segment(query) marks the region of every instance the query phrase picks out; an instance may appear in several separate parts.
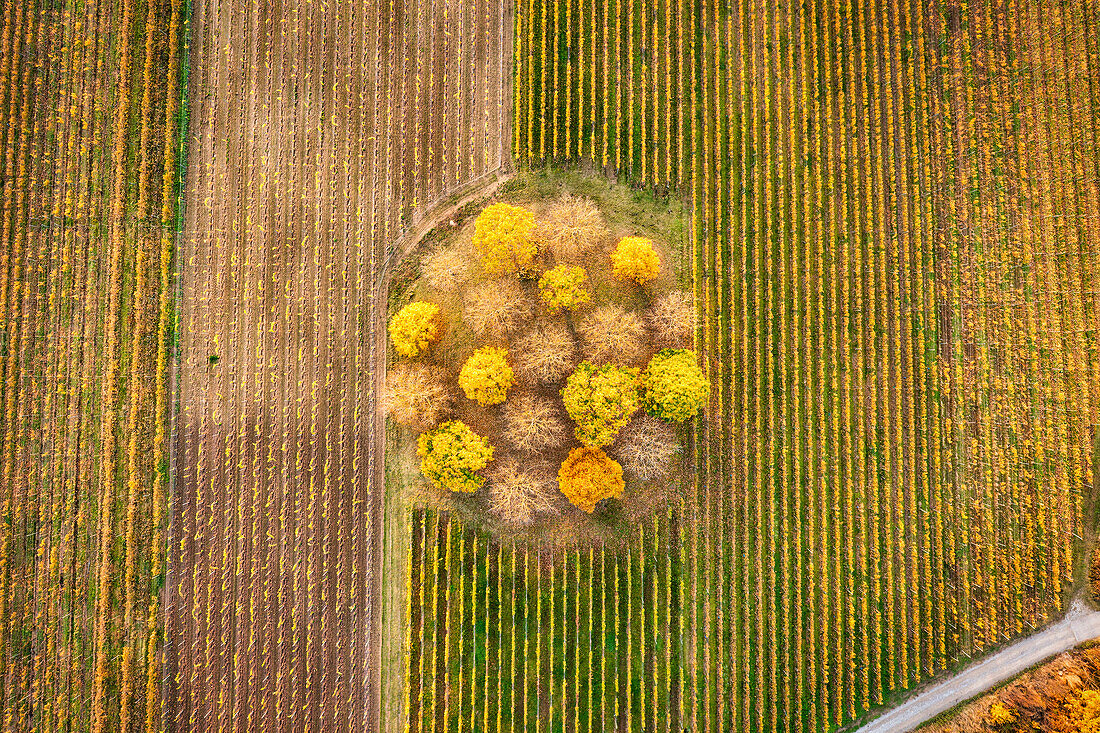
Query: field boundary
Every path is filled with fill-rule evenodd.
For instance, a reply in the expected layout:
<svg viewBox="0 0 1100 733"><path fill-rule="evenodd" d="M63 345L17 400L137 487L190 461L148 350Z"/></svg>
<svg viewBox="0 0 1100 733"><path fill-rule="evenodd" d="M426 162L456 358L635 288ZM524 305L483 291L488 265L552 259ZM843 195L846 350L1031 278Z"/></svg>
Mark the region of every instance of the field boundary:
<svg viewBox="0 0 1100 733"><path fill-rule="evenodd" d="M990 655L975 661L952 676L931 685L853 731L853 733L902 733L913 730L942 714L1006 682L1027 670L1083 643L1100 638L1100 611L1087 610L1075 603L1069 612L1059 621L1038 632L1017 641Z"/></svg>
<svg viewBox="0 0 1100 733"><path fill-rule="evenodd" d="M458 188L454 193L412 217L409 229L390 246L378 276L373 304L372 331L381 342L382 348L376 349L376 361L374 365L372 391L375 396L380 395L385 383L387 366L386 329L390 283L393 271L440 223L474 201L490 197L515 176L514 172L503 167ZM368 681L370 711L367 718L376 722L378 731L390 730L390 726L380 718L383 708L383 643L387 621L403 624L399 636L403 647L407 636L402 632L408 610L403 606L394 610L385 603L384 592L388 578L384 577L385 560L376 556L373 561L379 566L370 589L373 607L380 610L372 617L368 650L378 664ZM385 420L380 401L376 397L372 417L375 455L379 457L374 463L371 494L373 523L371 531L376 541L381 542L385 536L386 495L385 476L386 437ZM404 682L405 670L393 678ZM405 580L403 576L398 586L404 590ZM407 531L408 527L403 525L400 531ZM403 725L395 728L403 730Z"/></svg>
<svg viewBox="0 0 1100 733"><path fill-rule="evenodd" d="M180 83L177 128L178 144L175 179L175 218L173 222L172 284L170 333L168 345L171 363L168 388L168 400L166 456L168 465L166 495L166 514L164 530L165 546L164 579L160 590L162 614L160 621L163 636L158 652L161 672L158 688L161 701L167 700L169 674L166 648L169 640L166 629L169 610L173 601L170 575L174 568L171 554L176 526L177 428L181 394L179 382L182 353L179 342L181 304L183 300L181 269L182 265L183 229L186 197L185 193L190 115L189 85L192 26L192 0L184 0L180 29ZM170 712L166 705L161 707L161 728L168 731Z"/></svg>

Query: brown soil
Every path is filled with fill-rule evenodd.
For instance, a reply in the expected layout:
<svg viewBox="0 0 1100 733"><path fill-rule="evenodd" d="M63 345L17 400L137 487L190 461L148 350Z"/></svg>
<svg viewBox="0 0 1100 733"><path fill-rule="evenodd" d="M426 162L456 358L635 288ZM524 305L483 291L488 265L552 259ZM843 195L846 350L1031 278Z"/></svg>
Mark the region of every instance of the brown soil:
<svg viewBox="0 0 1100 733"><path fill-rule="evenodd" d="M380 6L198 3L193 10L185 227L181 249L180 353L174 459L177 468L171 536L166 669L167 719L172 730L377 730L379 722L382 466L373 401L380 354L372 335L377 309L385 309L387 250L420 210L500 168L507 158L500 130L509 117L489 115L482 122L485 154L474 155L465 139L429 158L427 146L443 141L442 94L464 91L452 83L416 92L417 72L478 78L465 92L486 97L477 103L500 109L505 93L497 59L459 51L454 35L425 42L425 29L438 26L447 9L431 3ZM475 12L500 17L500 5L478 1ZM416 126L438 126L427 139L418 135Z"/></svg>

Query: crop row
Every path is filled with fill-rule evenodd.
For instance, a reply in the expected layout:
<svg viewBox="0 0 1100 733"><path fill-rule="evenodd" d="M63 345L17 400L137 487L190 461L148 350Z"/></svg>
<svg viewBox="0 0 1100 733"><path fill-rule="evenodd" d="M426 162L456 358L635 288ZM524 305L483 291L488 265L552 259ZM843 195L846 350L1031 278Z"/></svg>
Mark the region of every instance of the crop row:
<svg viewBox="0 0 1100 733"><path fill-rule="evenodd" d="M601 730L614 726L651 727L675 715L682 688L683 648L679 640L679 610L683 604L677 520L664 513L639 530L626 552L589 548L553 553L497 541L463 527L434 510L417 510L413 519L413 572L410 579L409 729L420 731L470 730L507 731L572 729Z"/></svg>
<svg viewBox="0 0 1100 733"><path fill-rule="evenodd" d="M844 1L785 8L751 0L723 6L640 0L605 2L526 0L516 9L516 158L523 164L590 159L639 184L691 195L699 346L716 387L708 416L698 421L693 439L698 477L681 510L686 600L678 610L688 644L666 673L684 682L675 717L696 730L816 730L838 725L953 664L1051 619L1071 583L1082 499L1093 482L1090 428L1097 411L1096 193L1087 181L1094 170L1096 18L1082 10L1005 1L988 5L932 8L891 0L874 11ZM483 621L476 583L448 607ZM456 710L437 696L422 703L422 718L451 721ZM629 687L604 700L603 715L633 704ZM423 562L435 562L428 540Z"/></svg>
<svg viewBox="0 0 1100 733"><path fill-rule="evenodd" d="M4 680L0 701L5 724L21 730L131 730L160 728L159 677L162 618L158 599L163 567L163 526L166 506L167 362L171 331L170 276L176 214L177 78L182 7L178 1L143 4L100 2L75 7L34 2L5 7L0 48L4 219L0 289L3 329L2 365L4 522L0 539L0 643Z"/></svg>
<svg viewBox="0 0 1100 733"><path fill-rule="evenodd" d="M357 730L372 726L377 689L402 682L400 674L380 673L376 655L377 599L383 558L379 546L380 458L374 455L373 378L378 356L371 328L380 306L388 251L420 210L501 166L505 94L501 84L503 4L404 2L365 8L350 2L277 5L195 2L190 99L193 103L181 265L179 408L175 460L176 507L171 532L171 587L167 626L175 651L165 668L167 709L177 723L190 729L287 726L299 730Z"/></svg>

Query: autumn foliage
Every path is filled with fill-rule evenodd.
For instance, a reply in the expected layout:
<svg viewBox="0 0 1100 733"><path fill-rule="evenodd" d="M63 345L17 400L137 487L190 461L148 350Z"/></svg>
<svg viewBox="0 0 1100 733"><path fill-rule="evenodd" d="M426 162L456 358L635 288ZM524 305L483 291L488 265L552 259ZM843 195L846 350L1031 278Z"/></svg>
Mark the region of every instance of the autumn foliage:
<svg viewBox="0 0 1100 733"><path fill-rule="evenodd" d="M419 435L416 452L421 459L421 472L440 490L460 492L474 492L485 484L485 479L478 474L493 459L493 448L462 421L448 421L435 430Z"/></svg>
<svg viewBox="0 0 1100 733"><path fill-rule="evenodd" d="M403 357L413 358L420 355L439 337L440 331L438 319L440 311L439 306L433 303L421 302L413 302L403 307L389 322L389 332L395 351Z"/></svg>
<svg viewBox="0 0 1100 733"><path fill-rule="evenodd" d="M673 422L681 422L695 415L706 401L709 391L709 383L696 361L695 353L685 349L665 349L654 355L642 375L645 406L650 415Z"/></svg>
<svg viewBox="0 0 1100 733"><path fill-rule="evenodd" d="M419 279L410 289L417 297L390 321L390 332L397 354L421 359L391 366L381 402L394 422L418 430L417 453L431 488L421 499L502 529L532 529L562 538L611 531L611 524L586 520L600 500L623 494L627 475L632 483L627 502L614 515L615 525L652 515L673 486L672 459L680 450L675 427L661 419L685 409L681 385L665 386L653 415L643 412L642 368L660 346L690 343L694 335L694 301L690 293L669 293L671 277L641 291L620 282L647 283L660 276L661 263L655 243L643 237L612 238L594 202L568 195L533 207L493 202L472 221L455 225L449 239L436 243L420 262ZM694 375L686 365L673 360L674 369L650 369L650 377ZM457 501L444 492L476 492L476 500ZM616 240L619 244L609 263L608 253Z"/></svg>
<svg viewBox="0 0 1100 733"><path fill-rule="evenodd" d="M540 298L550 313L557 313L563 310L572 310L590 302L591 297L587 287L587 275L584 268L577 266L559 265L545 272L538 282Z"/></svg>
<svg viewBox="0 0 1100 733"><path fill-rule="evenodd" d="M484 347L474 352L464 364L459 375L459 385L469 399L475 400L482 406L499 404L506 399L507 392L514 382L514 372L507 359L508 353L506 349L495 347Z"/></svg>
<svg viewBox="0 0 1100 733"><path fill-rule="evenodd" d="M639 406L638 389L638 369L608 365L599 367L585 360L569 377L561 393L566 410L575 424L575 436L583 444L590 447L601 447L611 443L620 429L625 426Z"/></svg>
<svg viewBox="0 0 1100 733"><path fill-rule="evenodd" d="M928 727L926 733L1100 733L1100 646L1083 646L1060 654L1045 664L1027 672L1012 682L998 690L971 702L951 717Z"/></svg>
<svg viewBox="0 0 1100 733"><path fill-rule="evenodd" d="M631 280L639 284L644 284L658 276L660 269L660 259L652 243L648 238L632 236L622 238L617 245L611 256L613 267L613 274L617 277L624 280Z"/></svg>
<svg viewBox="0 0 1100 733"><path fill-rule="evenodd" d="M502 203L488 205L476 219L473 243L485 271L491 274L503 274L529 270L537 253L537 245L532 236L534 225L534 214L527 209Z"/></svg>
<svg viewBox="0 0 1100 733"><path fill-rule="evenodd" d="M622 467L598 448L582 447L571 450L568 457L562 464L558 475L559 489L568 500L583 511L592 513L597 503L603 499L620 497L625 486Z"/></svg>

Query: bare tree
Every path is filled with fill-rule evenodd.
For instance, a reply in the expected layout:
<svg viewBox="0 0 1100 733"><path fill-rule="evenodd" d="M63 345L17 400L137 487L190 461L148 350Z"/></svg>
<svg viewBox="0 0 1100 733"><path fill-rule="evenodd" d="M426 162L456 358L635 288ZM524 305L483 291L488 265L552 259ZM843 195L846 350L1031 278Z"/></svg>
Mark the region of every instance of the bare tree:
<svg viewBox="0 0 1100 733"><path fill-rule="evenodd" d="M502 521L510 525L522 527L532 525L540 515L554 515L561 512L554 497L555 486L549 466L541 463L520 463L511 459L500 461L490 474L488 503L490 511Z"/></svg>
<svg viewBox="0 0 1100 733"><path fill-rule="evenodd" d="M672 459L680 449L674 429L663 421L647 415L636 417L617 434L610 453L616 457L627 472L644 481L651 481L666 476Z"/></svg>
<svg viewBox="0 0 1100 733"><path fill-rule="evenodd" d="M503 278L482 283L470 289L465 296L464 320L479 335L490 335L505 336L520 329L532 319L533 307L519 283L511 278Z"/></svg>
<svg viewBox="0 0 1100 733"><path fill-rule="evenodd" d="M540 324L515 342L512 352L516 367L522 377L548 383L558 382L572 371L578 361L573 337L563 324Z"/></svg>
<svg viewBox="0 0 1100 733"><path fill-rule="evenodd" d="M461 287L469 277L471 269L471 254L457 245L438 249L424 258L421 264L421 273L426 282L432 287L442 291L452 292Z"/></svg>
<svg viewBox="0 0 1100 733"><path fill-rule="evenodd" d="M567 425L559 409L552 400L533 394L523 394L513 398L506 403L503 414L505 425L504 438L517 449L529 453L537 453L560 446L568 437Z"/></svg>
<svg viewBox="0 0 1100 733"><path fill-rule="evenodd" d="M382 404L386 414L399 424L420 428L434 427L452 406L453 398L442 379L430 367L421 364L403 363L395 366L387 374L385 391L382 397Z"/></svg>
<svg viewBox="0 0 1100 733"><path fill-rule="evenodd" d="M643 324L638 316L617 306L611 305L597 308L581 319L577 327L578 332L582 340L585 357L597 364L612 363L628 365L636 361L642 356L645 346L646 333Z"/></svg>
<svg viewBox="0 0 1100 733"><path fill-rule="evenodd" d="M609 234L599 210L591 200L564 193L560 198L549 205L536 224L535 237L546 245L557 263L568 263L575 264L581 261L586 254L603 243Z"/></svg>
<svg viewBox="0 0 1100 733"><path fill-rule="evenodd" d="M648 320L659 345L686 349L692 345L696 322L694 295L686 291L672 291L658 298L648 312Z"/></svg>

